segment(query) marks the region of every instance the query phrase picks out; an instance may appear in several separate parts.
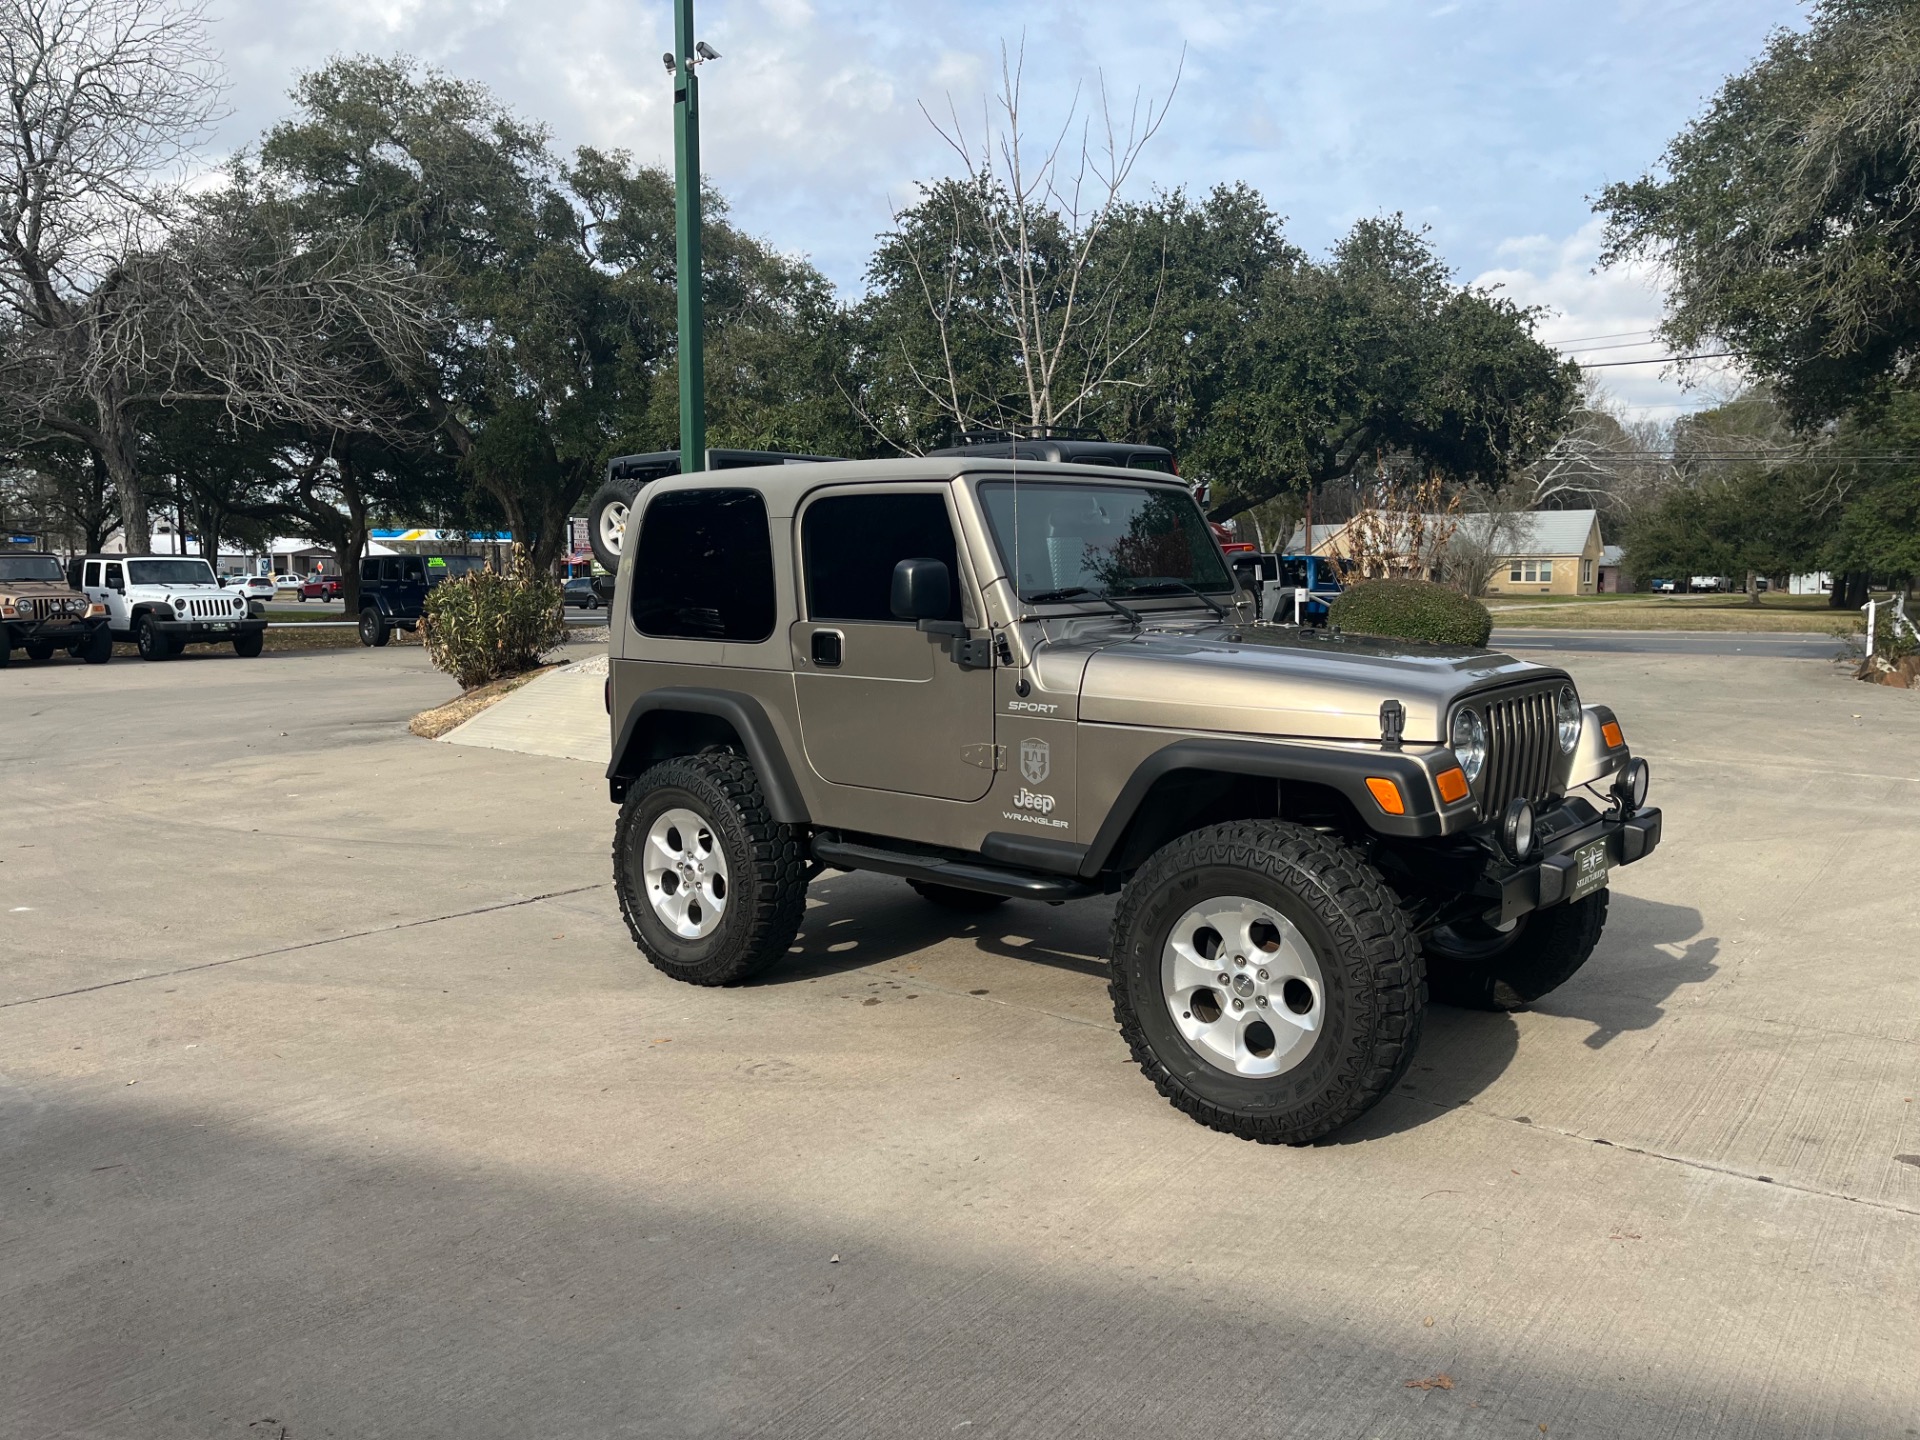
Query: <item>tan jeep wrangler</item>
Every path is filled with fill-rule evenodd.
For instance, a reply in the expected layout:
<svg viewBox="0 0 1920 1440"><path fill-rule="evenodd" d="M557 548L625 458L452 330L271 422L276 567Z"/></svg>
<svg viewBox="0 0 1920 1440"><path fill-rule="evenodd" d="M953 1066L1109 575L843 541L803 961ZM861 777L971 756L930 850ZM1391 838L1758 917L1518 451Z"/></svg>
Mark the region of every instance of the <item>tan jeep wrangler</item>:
<svg viewBox="0 0 1920 1440"><path fill-rule="evenodd" d="M113 656L107 609L71 585L58 557L45 552L13 552L0 555L0 666L6 666L14 648L22 649L30 660L46 661L59 649L92 664L107 664Z"/></svg>
<svg viewBox="0 0 1920 1440"><path fill-rule="evenodd" d="M1147 473L964 456L739 470L661 480L642 493L617 582L609 688L617 893L638 948L666 974L701 985L737 984L781 961L797 933L808 880L827 868L899 875L931 902L969 912L1014 899L1058 902L1116 891L1110 995L1132 1054L1163 1095L1201 1122L1252 1140L1301 1143L1330 1133L1387 1094L1412 1061L1428 997L1500 1007L1533 1000L1568 979L1592 953L1606 915L1608 871L1655 848L1662 820L1611 711L1582 703L1564 672L1499 654L1260 624L1185 486Z"/></svg>

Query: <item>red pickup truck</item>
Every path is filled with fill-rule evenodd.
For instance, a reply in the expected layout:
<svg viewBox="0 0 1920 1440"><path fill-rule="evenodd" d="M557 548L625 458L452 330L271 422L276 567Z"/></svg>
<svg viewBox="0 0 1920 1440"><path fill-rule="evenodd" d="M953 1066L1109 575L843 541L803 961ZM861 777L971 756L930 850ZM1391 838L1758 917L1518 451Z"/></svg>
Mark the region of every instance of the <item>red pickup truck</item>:
<svg viewBox="0 0 1920 1440"><path fill-rule="evenodd" d="M299 591L299 598L302 603L309 599L326 600L339 599L343 593L341 576L333 575L315 575L303 582Z"/></svg>

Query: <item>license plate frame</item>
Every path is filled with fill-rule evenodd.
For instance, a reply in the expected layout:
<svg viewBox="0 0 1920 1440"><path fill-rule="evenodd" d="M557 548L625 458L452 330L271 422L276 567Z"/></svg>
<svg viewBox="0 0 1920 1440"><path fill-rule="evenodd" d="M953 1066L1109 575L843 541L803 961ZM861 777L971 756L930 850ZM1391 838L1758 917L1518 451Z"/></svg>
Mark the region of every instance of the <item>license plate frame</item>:
<svg viewBox="0 0 1920 1440"><path fill-rule="evenodd" d="M1583 845L1573 852L1572 859L1573 863L1570 887L1566 898L1568 903L1576 902L1606 887L1613 863L1607 837L1601 837Z"/></svg>

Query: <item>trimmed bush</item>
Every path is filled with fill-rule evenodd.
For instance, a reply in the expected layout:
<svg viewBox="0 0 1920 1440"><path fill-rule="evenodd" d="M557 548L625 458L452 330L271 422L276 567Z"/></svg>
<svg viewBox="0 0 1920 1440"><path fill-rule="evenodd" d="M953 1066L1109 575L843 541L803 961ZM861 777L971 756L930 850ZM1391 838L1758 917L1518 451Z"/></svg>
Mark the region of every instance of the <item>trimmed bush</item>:
<svg viewBox="0 0 1920 1440"><path fill-rule="evenodd" d="M552 578L534 573L523 556L517 556L509 574L482 569L437 585L428 593L423 621L424 643L432 663L454 677L465 691L539 666L545 653L563 642L566 636L561 587Z"/></svg>
<svg viewBox="0 0 1920 1440"><path fill-rule="evenodd" d="M1481 603L1441 584L1409 579L1363 581L1341 592L1331 603L1329 623L1347 631L1429 643L1480 648L1486 645L1493 625L1490 613Z"/></svg>

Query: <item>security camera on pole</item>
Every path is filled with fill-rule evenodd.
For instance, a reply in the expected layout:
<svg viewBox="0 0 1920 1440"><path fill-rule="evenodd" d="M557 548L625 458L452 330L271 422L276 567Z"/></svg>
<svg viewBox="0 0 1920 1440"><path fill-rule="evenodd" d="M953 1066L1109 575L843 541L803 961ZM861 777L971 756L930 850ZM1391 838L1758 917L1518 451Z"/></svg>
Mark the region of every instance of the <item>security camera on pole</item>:
<svg viewBox="0 0 1920 1440"><path fill-rule="evenodd" d="M693 0L675 0L675 50L662 56L675 85L676 234L677 256L680 464L683 473L705 469L703 321L697 67L720 56L707 43L693 41Z"/></svg>

